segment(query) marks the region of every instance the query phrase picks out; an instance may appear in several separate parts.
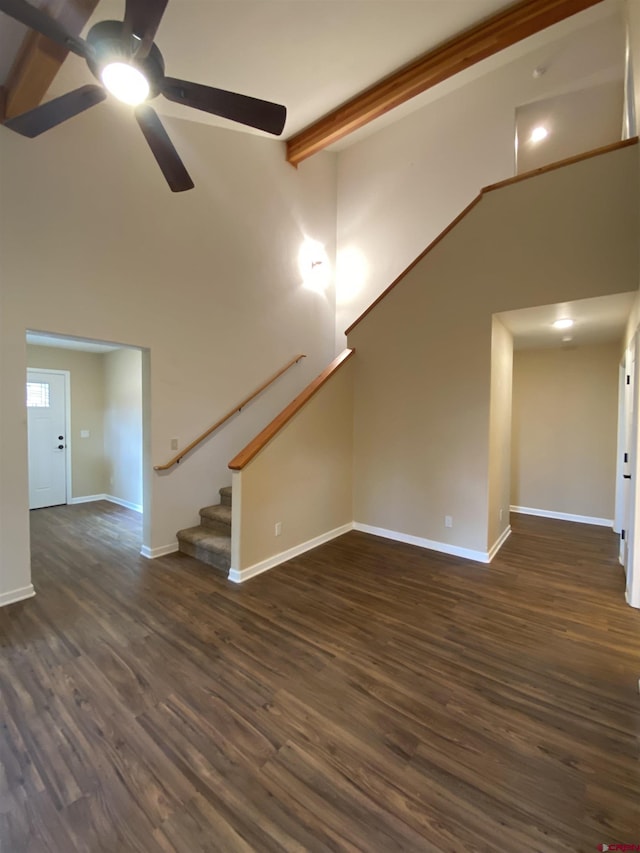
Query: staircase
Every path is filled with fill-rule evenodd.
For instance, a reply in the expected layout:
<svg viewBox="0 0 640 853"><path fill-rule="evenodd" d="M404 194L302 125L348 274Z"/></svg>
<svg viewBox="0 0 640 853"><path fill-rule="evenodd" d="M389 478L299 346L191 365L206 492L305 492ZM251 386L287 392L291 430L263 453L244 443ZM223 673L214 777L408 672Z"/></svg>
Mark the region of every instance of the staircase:
<svg viewBox="0 0 640 853"><path fill-rule="evenodd" d="M230 567L231 551L231 513L232 497L231 486L219 489L221 504L205 507L200 510L201 525L178 531L177 536L180 551L209 565L227 575Z"/></svg>

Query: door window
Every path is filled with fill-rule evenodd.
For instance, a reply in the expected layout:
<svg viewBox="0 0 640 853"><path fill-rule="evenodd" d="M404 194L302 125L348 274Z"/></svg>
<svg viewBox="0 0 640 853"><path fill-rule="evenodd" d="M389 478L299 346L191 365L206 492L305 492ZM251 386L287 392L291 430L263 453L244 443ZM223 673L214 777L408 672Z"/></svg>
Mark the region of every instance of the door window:
<svg viewBox="0 0 640 853"><path fill-rule="evenodd" d="M50 387L49 383L33 382L26 382L26 404L28 408L50 408Z"/></svg>

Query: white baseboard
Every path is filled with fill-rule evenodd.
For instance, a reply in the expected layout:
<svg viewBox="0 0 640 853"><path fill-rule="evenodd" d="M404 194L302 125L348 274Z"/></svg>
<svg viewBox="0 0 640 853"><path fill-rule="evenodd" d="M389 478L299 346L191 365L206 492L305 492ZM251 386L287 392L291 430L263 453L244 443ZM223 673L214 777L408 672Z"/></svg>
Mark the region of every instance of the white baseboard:
<svg viewBox="0 0 640 853"><path fill-rule="evenodd" d="M105 498L108 501L124 507L139 513L143 513L143 509L142 505L136 504L114 496L106 495Z"/></svg>
<svg viewBox="0 0 640 853"><path fill-rule="evenodd" d="M177 541L171 544L154 548L150 548L143 545L140 552L142 556L149 559L153 559L177 552L180 549Z"/></svg>
<svg viewBox="0 0 640 853"><path fill-rule="evenodd" d="M510 536L512 531L510 524L507 527L498 538L494 544L489 550L488 555L490 563L494 558L502 546Z"/></svg>
<svg viewBox="0 0 640 853"><path fill-rule="evenodd" d="M0 607L9 605L35 596L35 591L33 585L29 584L28 586L0 594Z"/></svg>
<svg viewBox="0 0 640 853"><path fill-rule="evenodd" d="M625 600L628 605L634 608L639 609L640 609L640 600L638 603L634 603L631 599L628 589L625 589Z"/></svg>
<svg viewBox="0 0 640 853"><path fill-rule="evenodd" d="M106 501L111 502L142 514L143 510L142 505L136 504L117 497L106 494L98 494L71 498L68 503L71 504L79 504L97 501Z"/></svg>
<svg viewBox="0 0 640 853"><path fill-rule="evenodd" d="M355 522L352 529L363 532L431 550L480 562L489 563L491 558L488 552L478 551L402 533L395 531Z"/></svg>
<svg viewBox="0 0 640 853"><path fill-rule="evenodd" d="M569 521L613 528L614 520L610 519L594 517L551 511L535 508L515 506L511 506L510 511L515 513Z"/></svg>
<svg viewBox="0 0 640 853"><path fill-rule="evenodd" d="M238 570L231 567L227 578L236 583L241 583L255 576L275 567L339 536L353 529L354 525L350 522L282 552L257 563L245 569Z"/></svg>

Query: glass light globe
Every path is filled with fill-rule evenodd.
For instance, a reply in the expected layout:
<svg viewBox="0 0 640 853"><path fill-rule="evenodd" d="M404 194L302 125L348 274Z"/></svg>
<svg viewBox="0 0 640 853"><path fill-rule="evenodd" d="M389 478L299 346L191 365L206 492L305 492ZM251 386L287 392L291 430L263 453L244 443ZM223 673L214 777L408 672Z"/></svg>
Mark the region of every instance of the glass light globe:
<svg viewBox="0 0 640 853"><path fill-rule="evenodd" d="M105 66L101 73L102 82L110 93L123 102L132 105L138 105L146 99L149 93L149 84L145 76L134 66L121 62L114 62Z"/></svg>

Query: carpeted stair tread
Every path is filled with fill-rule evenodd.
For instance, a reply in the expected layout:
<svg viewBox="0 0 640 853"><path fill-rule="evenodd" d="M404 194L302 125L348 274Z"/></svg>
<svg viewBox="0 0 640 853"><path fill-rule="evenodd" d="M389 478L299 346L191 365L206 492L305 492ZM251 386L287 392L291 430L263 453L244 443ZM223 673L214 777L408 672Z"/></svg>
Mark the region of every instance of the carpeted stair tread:
<svg viewBox="0 0 640 853"><path fill-rule="evenodd" d="M231 519L231 506L227 506L221 504L212 506L204 507L199 511L203 526L208 526L206 522L211 522L228 528L227 535L230 535Z"/></svg>
<svg viewBox="0 0 640 853"><path fill-rule="evenodd" d="M178 531L177 536L180 551L227 574L231 564L231 515L232 509L231 486L219 489L221 504L205 507L200 510L200 525Z"/></svg>
<svg viewBox="0 0 640 853"><path fill-rule="evenodd" d="M197 526L178 531L177 538L184 541L224 553L230 553L230 537L202 526Z"/></svg>
<svg viewBox="0 0 640 853"><path fill-rule="evenodd" d="M180 551L222 571L226 574L230 567L231 538L219 532L202 526L198 526L181 530L177 534Z"/></svg>

